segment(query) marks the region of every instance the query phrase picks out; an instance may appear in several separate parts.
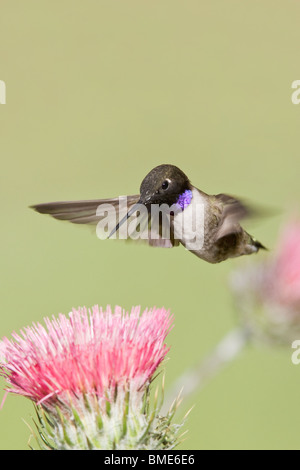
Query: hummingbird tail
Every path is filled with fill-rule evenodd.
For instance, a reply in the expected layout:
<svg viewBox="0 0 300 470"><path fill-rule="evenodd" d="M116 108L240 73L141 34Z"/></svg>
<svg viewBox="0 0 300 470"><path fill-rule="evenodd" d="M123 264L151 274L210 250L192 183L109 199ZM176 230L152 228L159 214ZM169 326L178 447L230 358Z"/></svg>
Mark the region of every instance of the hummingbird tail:
<svg viewBox="0 0 300 470"><path fill-rule="evenodd" d="M244 233L246 237L246 253L249 254L256 252L256 253L260 250L268 250L265 246L248 233L246 232L244 232Z"/></svg>
<svg viewBox="0 0 300 470"><path fill-rule="evenodd" d="M268 250L268 249L258 241L252 238L253 244L257 250L258 252L261 249L269 251Z"/></svg>

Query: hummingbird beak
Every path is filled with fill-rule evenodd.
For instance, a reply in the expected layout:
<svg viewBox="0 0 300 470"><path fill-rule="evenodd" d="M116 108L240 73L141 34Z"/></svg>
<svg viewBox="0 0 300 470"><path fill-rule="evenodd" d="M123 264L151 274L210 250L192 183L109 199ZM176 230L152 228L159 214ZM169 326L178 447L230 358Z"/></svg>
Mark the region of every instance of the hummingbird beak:
<svg viewBox="0 0 300 470"><path fill-rule="evenodd" d="M116 226L111 232L108 237L109 238L111 238L119 229L121 225L127 221L129 217L135 213L138 208L139 205L143 203L140 200L139 202L133 205L131 209L127 212L126 216L125 216L120 220Z"/></svg>

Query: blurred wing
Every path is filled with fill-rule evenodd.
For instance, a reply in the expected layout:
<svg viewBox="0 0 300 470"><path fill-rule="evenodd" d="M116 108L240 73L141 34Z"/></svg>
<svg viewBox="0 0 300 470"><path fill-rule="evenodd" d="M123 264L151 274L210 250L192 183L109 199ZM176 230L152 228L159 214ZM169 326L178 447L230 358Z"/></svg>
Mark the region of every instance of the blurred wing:
<svg viewBox="0 0 300 470"><path fill-rule="evenodd" d="M170 248L175 246L179 246L179 241L174 239L173 223L172 218L173 216L163 211L156 215L151 215L151 205L147 208L143 205L139 205L141 210L138 209L130 216L127 231L128 240L131 241L146 243L153 247ZM120 224L119 233L122 227Z"/></svg>
<svg viewBox="0 0 300 470"><path fill-rule="evenodd" d="M53 202L31 206L31 208L40 213L50 215L56 219L68 221L77 224L82 224L97 225L103 216L96 215L98 207L103 204L109 204L115 209L114 215L116 214L118 219L120 198L114 198L112 199L101 199L85 201L71 201ZM127 204L128 210L139 201L139 195L127 196Z"/></svg>
<svg viewBox="0 0 300 470"><path fill-rule="evenodd" d="M147 241L149 245L154 247L169 248L176 247L180 245L179 240L174 238L174 234L172 216L163 212L159 214L159 218L154 216L148 215L147 226L145 229L147 237L146 241Z"/></svg>
<svg viewBox="0 0 300 470"><path fill-rule="evenodd" d="M220 194L215 196L217 201L217 206L220 212L220 218L217 232L215 237L216 241L226 236L237 232L241 229L240 225L240 221L246 217L249 217L253 215L253 211L249 208L245 206L242 202L228 195L224 194Z"/></svg>
<svg viewBox="0 0 300 470"><path fill-rule="evenodd" d="M137 195L110 199L100 199L85 201L71 201L53 202L31 206L31 208L40 213L50 215L56 219L70 222L76 224L82 224L86 225L97 226L97 235L101 232L107 236L111 230L115 228L122 220L128 211L130 211L138 202L141 196ZM141 216L137 211L129 217L127 227L128 227L125 239L131 241L148 243L150 246L165 247L165 248L180 245L173 237L173 232L171 227L169 235L164 231L165 224L162 223L162 218L157 222L152 220L150 215L146 209ZM111 206L111 210L105 211L105 214L98 210L100 206L105 207ZM102 230L100 224L104 217L108 231ZM121 226L113 238L120 238L119 233L122 228Z"/></svg>

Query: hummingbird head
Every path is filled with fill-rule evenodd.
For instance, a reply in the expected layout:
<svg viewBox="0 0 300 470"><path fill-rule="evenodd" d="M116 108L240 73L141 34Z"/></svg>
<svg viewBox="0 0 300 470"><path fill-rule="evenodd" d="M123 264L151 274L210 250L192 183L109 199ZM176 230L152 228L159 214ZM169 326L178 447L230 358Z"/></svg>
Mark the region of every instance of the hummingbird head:
<svg viewBox="0 0 300 470"><path fill-rule="evenodd" d="M140 187L140 197L138 202L134 205L131 208L110 234L110 238L129 217L135 213L138 209L138 204L144 204L146 207L152 204L167 204L171 206L176 203L185 192L186 191L192 189L192 187L187 176L176 166L165 164L163 164L156 167L149 172L143 180ZM184 208L186 201L186 197L185 199L179 203L182 208ZM190 201L190 195L188 198L188 204Z"/></svg>
<svg viewBox="0 0 300 470"><path fill-rule="evenodd" d="M176 203L180 195L184 193L187 190L191 189L191 185L188 178L178 167L167 164L163 164L156 167L149 172L141 183L140 190L140 203L147 205L154 204L161 204L165 203L171 206L171 205Z"/></svg>

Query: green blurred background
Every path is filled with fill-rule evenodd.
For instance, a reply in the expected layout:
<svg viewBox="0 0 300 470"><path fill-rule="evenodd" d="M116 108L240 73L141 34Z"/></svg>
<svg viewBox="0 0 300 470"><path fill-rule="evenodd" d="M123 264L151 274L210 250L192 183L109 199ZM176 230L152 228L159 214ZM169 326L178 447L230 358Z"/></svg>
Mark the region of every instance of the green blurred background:
<svg viewBox="0 0 300 470"><path fill-rule="evenodd" d="M295 0L188 0L184 2L177 0L85 0L2 0L0 16L0 77L7 85L7 105L0 105L1 164L0 179L1 203L1 337L52 314L68 313L72 306L119 304L129 309L133 304L165 306L175 314L175 327L168 340L171 350L166 368L168 386L179 374L205 356L237 322L227 278L233 270L247 261L242 258L211 266L182 249L163 250L111 241L101 242L85 228L59 222L27 209L31 204L55 200L90 199L136 193L145 174L157 164L170 163L180 166L196 186L212 194L227 192L266 206L278 208L282 213L248 227L255 237L272 249L286 209L297 207L300 195L299 174L300 169L299 146L300 107L291 103L291 83L300 77L299 63L300 31L299 26L300 4ZM182 404L182 414L194 403L186 428L190 431L181 449L300 448L300 370L291 363L291 349L249 348L240 357L206 386L204 390ZM31 422L32 404L25 399L10 395L0 413L0 449L27 448L28 429L21 419Z"/></svg>

